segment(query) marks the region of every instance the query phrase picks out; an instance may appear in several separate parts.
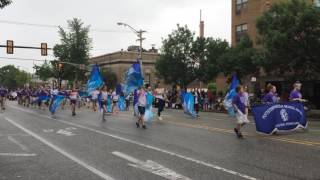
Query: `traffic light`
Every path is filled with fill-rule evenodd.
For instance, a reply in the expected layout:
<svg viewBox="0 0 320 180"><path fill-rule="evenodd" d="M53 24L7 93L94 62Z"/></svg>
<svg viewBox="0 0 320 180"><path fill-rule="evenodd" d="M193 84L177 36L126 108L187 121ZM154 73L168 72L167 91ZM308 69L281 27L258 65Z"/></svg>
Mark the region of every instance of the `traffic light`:
<svg viewBox="0 0 320 180"><path fill-rule="evenodd" d="M7 40L7 54L13 54L14 52L14 42L11 40Z"/></svg>
<svg viewBox="0 0 320 180"><path fill-rule="evenodd" d="M47 43L41 43L41 56L47 56L47 51L48 47L47 49Z"/></svg>

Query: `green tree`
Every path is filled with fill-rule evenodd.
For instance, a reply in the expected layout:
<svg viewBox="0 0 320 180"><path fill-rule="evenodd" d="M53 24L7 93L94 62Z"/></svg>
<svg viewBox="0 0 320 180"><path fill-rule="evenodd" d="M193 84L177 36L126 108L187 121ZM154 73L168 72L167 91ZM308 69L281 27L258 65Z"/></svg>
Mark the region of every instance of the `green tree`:
<svg viewBox="0 0 320 180"><path fill-rule="evenodd" d="M197 77L204 82L207 83L214 80L214 79L220 71L220 70L217 64L218 60L222 55L226 53L229 48L229 45L227 41L219 39L207 38L206 39L202 38L197 38L197 39L194 44L194 48L193 51L195 54L195 56L199 58L199 61L200 65L198 70Z"/></svg>
<svg viewBox="0 0 320 180"><path fill-rule="evenodd" d="M45 63L40 66L37 66L37 65L34 67L36 71L35 73L38 77L39 76L40 79L44 81L47 81L49 78L54 77L53 70L52 66L48 63L47 62L46 60Z"/></svg>
<svg viewBox="0 0 320 180"><path fill-rule="evenodd" d="M157 71L157 75L161 78L167 83L178 84L185 87L191 82L195 79L198 60L194 58L194 56L192 52L192 48L194 39L194 34L189 30L187 26L182 27L177 24L177 30L175 30L170 34L169 34L167 38L163 40L163 44L160 56L155 65Z"/></svg>
<svg viewBox="0 0 320 180"><path fill-rule="evenodd" d="M68 28L71 30L68 32L60 27L59 33L61 40L60 44L55 45L53 49L54 51L54 56L61 61L77 64L81 64L88 65L89 53L91 46L91 40L89 37L89 26L84 26L84 23L79 19L75 18L68 21ZM71 65L65 64L64 67L64 71L61 78L73 81L85 81L85 71L77 68Z"/></svg>
<svg viewBox="0 0 320 180"><path fill-rule="evenodd" d="M107 69L102 69L101 71L101 75L104 81L105 85L109 88L114 89L116 86L118 82L117 75L109 68L105 68Z"/></svg>
<svg viewBox="0 0 320 180"><path fill-rule="evenodd" d="M260 55L257 50L253 48L253 44L251 40L250 40L248 36L246 36L242 38L242 39L237 45L236 47L230 48L229 47L228 51L223 54L218 58L217 63L218 68L220 73L221 72L226 75L230 75L233 73L237 73L237 74L240 78L246 75L252 74L258 72L261 59L260 61Z"/></svg>
<svg viewBox="0 0 320 180"><path fill-rule="evenodd" d="M10 0L0 0L0 9L2 9L6 6L12 3L12 1Z"/></svg>
<svg viewBox="0 0 320 180"><path fill-rule="evenodd" d="M8 65L1 68L0 69L0 79L1 85L6 87L10 89L19 88L17 87L22 87L27 83L29 82L31 78L30 74L24 71L21 71L17 68L12 65Z"/></svg>
<svg viewBox="0 0 320 180"><path fill-rule="evenodd" d="M309 79L319 77L320 67L320 9L314 6L308 4L302 0L289 0L289 2L278 3L274 5L257 20L257 27L261 43L265 51L265 60L263 66L267 71L276 74L282 74L288 72L294 77L304 78Z"/></svg>

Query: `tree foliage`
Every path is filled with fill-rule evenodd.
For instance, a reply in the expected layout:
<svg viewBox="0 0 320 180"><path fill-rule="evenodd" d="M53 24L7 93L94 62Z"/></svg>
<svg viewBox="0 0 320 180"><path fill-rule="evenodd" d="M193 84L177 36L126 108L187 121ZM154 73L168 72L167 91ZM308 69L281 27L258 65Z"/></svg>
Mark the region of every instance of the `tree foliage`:
<svg viewBox="0 0 320 180"><path fill-rule="evenodd" d="M0 9L2 9L6 6L7 6L13 2L10 0L0 0Z"/></svg>
<svg viewBox="0 0 320 180"><path fill-rule="evenodd" d="M265 51L265 58L264 66L267 71L277 74L282 74L288 72L293 76L297 77L310 79L311 78L319 77L320 67L320 9L314 6L308 4L302 0L291 0L288 2L284 2L273 5L270 10L264 13L257 21L257 27L261 43Z"/></svg>
<svg viewBox="0 0 320 180"><path fill-rule="evenodd" d="M194 39L194 34L189 30L187 26L182 27L177 24L177 30L175 30L170 34L168 35L167 39L163 39L163 45L161 51L160 57L156 62L156 66L157 74L167 83L179 84L183 87L186 87L189 83L195 79L195 69L197 61L192 56L192 47Z"/></svg>
<svg viewBox="0 0 320 180"><path fill-rule="evenodd" d="M258 71L261 63L261 57L257 50L253 48L253 44L251 40L250 40L248 36L244 36L241 40L237 45L237 46L231 48L226 52L219 57L217 61L217 66L220 72L224 73L226 75L230 75L234 73L236 73L239 77L243 77L243 76L252 74Z"/></svg>
<svg viewBox="0 0 320 180"><path fill-rule="evenodd" d="M36 71L35 73L41 80L46 81L50 78L53 77L54 77L53 67L48 63L47 62L46 60L45 63L40 66L35 65L35 67L34 67Z"/></svg>
<svg viewBox="0 0 320 180"><path fill-rule="evenodd" d="M101 74L105 84L108 88L114 89L116 86L118 82L117 75L109 68L104 68L106 69L101 69Z"/></svg>
<svg viewBox="0 0 320 180"><path fill-rule="evenodd" d="M83 64L88 65L89 53L91 46L91 40L89 37L89 26L84 26L84 23L79 19L75 18L68 21L69 32L60 27L59 31L60 39L60 44L55 45L53 49L54 51L54 56L60 60L66 62L77 64ZM65 64L64 69L62 76L63 79L79 81L85 80L85 71L77 68L71 65Z"/></svg>
<svg viewBox="0 0 320 180"><path fill-rule="evenodd" d="M0 69L0 79L1 85L10 89L14 89L19 87L23 87L25 84L29 82L31 78L30 74L24 71L22 71L12 65L8 65L1 68Z"/></svg>
<svg viewBox="0 0 320 180"><path fill-rule="evenodd" d="M206 82L212 81L218 73L218 69L216 65L216 62L219 56L221 56L229 47L227 42L219 39L215 40L212 38L195 38L195 35L189 30L187 26L182 27L178 25L176 30L169 34L167 38L163 40L163 44L160 56L156 63L156 68L158 76L164 79L166 83L177 84L181 85L182 87L186 87L189 83L196 79Z"/></svg>

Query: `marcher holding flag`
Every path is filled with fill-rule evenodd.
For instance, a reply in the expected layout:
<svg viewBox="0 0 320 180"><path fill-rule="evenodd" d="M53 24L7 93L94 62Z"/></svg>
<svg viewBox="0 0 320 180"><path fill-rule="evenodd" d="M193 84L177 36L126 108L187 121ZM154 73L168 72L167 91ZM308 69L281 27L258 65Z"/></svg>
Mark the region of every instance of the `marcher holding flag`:
<svg viewBox="0 0 320 180"><path fill-rule="evenodd" d="M238 138L243 138L243 136L241 132L241 128L246 124L249 123L248 116L248 107L246 102L246 98L244 95L244 90L243 86L239 85L238 87L237 85L236 91L237 95L233 97L233 99L232 104L236 112L236 116L237 124L236 128L234 128L234 130Z"/></svg>

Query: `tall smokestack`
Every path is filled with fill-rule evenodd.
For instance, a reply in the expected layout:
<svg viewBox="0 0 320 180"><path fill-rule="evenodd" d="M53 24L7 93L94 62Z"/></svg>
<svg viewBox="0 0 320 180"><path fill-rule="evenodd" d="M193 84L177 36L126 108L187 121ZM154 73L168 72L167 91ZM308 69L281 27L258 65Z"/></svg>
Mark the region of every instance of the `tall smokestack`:
<svg viewBox="0 0 320 180"><path fill-rule="evenodd" d="M200 26L199 24L200 28L200 33L199 35L202 39L204 36L204 21L202 21L202 10L200 10Z"/></svg>

